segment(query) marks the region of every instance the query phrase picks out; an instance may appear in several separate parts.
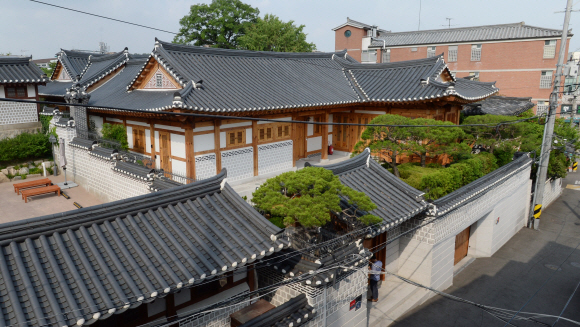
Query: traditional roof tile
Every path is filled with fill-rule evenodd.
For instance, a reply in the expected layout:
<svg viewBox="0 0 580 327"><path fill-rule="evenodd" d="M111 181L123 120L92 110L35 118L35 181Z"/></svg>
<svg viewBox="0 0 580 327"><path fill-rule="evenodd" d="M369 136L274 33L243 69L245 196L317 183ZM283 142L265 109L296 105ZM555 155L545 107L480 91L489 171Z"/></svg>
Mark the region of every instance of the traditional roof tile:
<svg viewBox="0 0 580 327"><path fill-rule="evenodd" d="M87 208L0 225L0 289L0 325L37 326L82 326L138 306L216 276L220 272L229 271L280 250L290 244L274 236L281 231L248 205L225 181L225 170L216 177L158 192Z"/></svg>
<svg viewBox="0 0 580 327"><path fill-rule="evenodd" d="M424 211L430 205L422 198L424 193L410 186L392 174L386 169L372 159L369 149L365 149L363 152L355 157L336 164L329 165L321 167L330 170L339 177L340 181L345 185L357 191L365 193L378 207L370 213L383 219L383 224L374 232L378 233L395 227L407 220Z"/></svg>
<svg viewBox="0 0 580 327"><path fill-rule="evenodd" d="M48 79L40 68L35 64L31 62L31 57L0 56L0 84L22 83L29 84L42 84L47 83Z"/></svg>
<svg viewBox="0 0 580 327"><path fill-rule="evenodd" d="M491 96L485 100L463 105L462 113L466 116L491 114L493 115L516 116L534 107L536 105L531 102L531 98L517 97Z"/></svg>
<svg viewBox="0 0 580 327"><path fill-rule="evenodd" d="M372 41L370 47L382 48L384 46L388 47L412 45L420 45L452 43L467 42L490 41L541 38L557 38L562 36L562 30L544 28L527 25L523 22L518 23L466 27L443 29L388 33L382 34ZM570 38L572 33L568 33Z"/></svg>

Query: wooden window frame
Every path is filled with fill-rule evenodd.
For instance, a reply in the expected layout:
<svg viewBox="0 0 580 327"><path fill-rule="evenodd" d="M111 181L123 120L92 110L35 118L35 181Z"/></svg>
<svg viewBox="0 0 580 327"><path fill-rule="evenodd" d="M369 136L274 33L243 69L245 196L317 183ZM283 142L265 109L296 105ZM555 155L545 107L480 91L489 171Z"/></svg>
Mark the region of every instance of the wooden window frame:
<svg viewBox="0 0 580 327"><path fill-rule="evenodd" d="M246 128L242 128L238 129L234 129L226 131L225 130L226 136L226 144L225 149L230 149L243 147L247 146L246 137ZM234 139L233 137L234 143L230 142L231 140L231 135L233 135Z"/></svg>
<svg viewBox="0 0 580 327"><path fill-rule="evenodd" d="M28 90L27 86L5 86L5 97L8 98L19 99L23 99L28 98ZM13 95L15 96L9 96L8 91L8 89L14 89L15 94ZM18 89L23 89L24 91L24 96L18 96Z"/></svg>
<svg viewBox="0 0 580 327"><path fill-rule="evenodd" d="M273 123L271 124L263 124L257 125L256 134L256 138L259 144L278 142L280 141L289 140L292 138L292 123ZM271 130L271 136L267 138L266 131L269 127ZM278 133L281 128L282 136ZM264 138L262 138L262 130L263 132Z"/></svg>
<svg viewBox="0 0 580 327"><path fill-rule="evenodd" d="M144 154L149 154L152 152L148 151L147 152L146 131L145 133L146 128L141 126L133 125L127 125L127 127L131 127L132 129L132 135L133 139L131 151ZM144 132L143 133L142 144L142 148L135 148L136 139L139 139L135 137L135 136L139 134L140 131Z"/></svg>

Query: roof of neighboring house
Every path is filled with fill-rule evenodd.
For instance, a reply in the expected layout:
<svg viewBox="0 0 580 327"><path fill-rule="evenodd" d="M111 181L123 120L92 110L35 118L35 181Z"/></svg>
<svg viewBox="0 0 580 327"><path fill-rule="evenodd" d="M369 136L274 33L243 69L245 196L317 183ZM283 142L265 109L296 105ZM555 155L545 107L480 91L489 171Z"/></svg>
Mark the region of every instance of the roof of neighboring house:
<svg viewBox="0 0 580 327"><path fill-rule="evenodd" d="M562 30L538 27L527 25L523 22L517 23L454 28L416 31L389 33L382 34L372 40L370 47L381 47L385 46L389 47L411 45L420 45L450 43L467 42L508 40L542 38L556 38L562 36ZM572 36L571 32L568 36Z"/></svg>
<svg viewBox="0 0 580 327"><path fill-rule="evenodd" d="M75 82L67 81L69 82L55 80L47 81L45 85L38 87L39 95L50 96L57 96L62 97L66 94L66 90L72 86Z"/></svg>
<svg viewBox="0 0 580 327"><path fill-rule="evenodd" d="M309 305L306 294L302 293L275 308L268 311L238 326L241 327L272 326L300 326L304 325L316 315L316 311L313 307Z"/></svg>
<svg viewBox="0 0 580 327"><path fill-rule="evenodd" d="M532 161L528 153L524 153L511 162L464 186L434 201L433 204L436 208L436 215L441 216L459 207L465 203L474 200L492 190L498 185L499 185L507 180L517 173L527 168L531 165Z"/></svg>
<svg viewBox="0 0 580 327"><path fill-rule="evenodd" d="M39 67L31 61L31 57L7 56L0 56L0 84L22 83L31 84L43 84L48 81L48 79Z"/></svg>
<svg viewBox="0 0 580 327"><path fill-rule="evenodd" d="M331 170L341 181L345 185L357 191L365 193L378 207L370 213L383 219L383 223L379 230L374 232L381 232L397 226L416 215L424 211L429 205L423 198L424 193L410 186L392 174L378 163L371 158L370 150L367 148L360 154L352 158L339 163L321 167Z"/></svg>
<svg viewBox="0 0 580 327"><path fill-rule="evenodd" d="M61 50L57 55L58 60L62 65L68 75L71 79L75 80L77 76L82 77L83 74L88 65L89 57L95 58L104 55L104 54L70 50L61 49Z"/></svg>
<svg viewBox="0 0 580 327"><path fill-rule="evenodd" d="M357 21L353 20L348 17L347 18L347 22L340 25L332 29L334 31L346 26L351 26L359 28L368 29L370 29L374 27L381 33L390 33L390 31L380 29L379 30L377 26L370 25Z"/></svg>
<svg viewBox="0 0 580 327"><path fill-rule="evenodd" d="M158 192L87 208L0 225L0 307L0 326L55 326L88 325L95 321L140 305L188 287L273 253L289 245L288 241L275 237L280 230L247 204L225 181L226 174L224 170L216 177Z"/></svg>
<svg viewBox="0 0 580 327"><path fill-rule="evenodd" d="M514 97L492 96L484 100L473 103L463 105L462 113L466 116L490 114L493 115L516 116L534 107L536 105L531 102L531 97Z"/></svg>

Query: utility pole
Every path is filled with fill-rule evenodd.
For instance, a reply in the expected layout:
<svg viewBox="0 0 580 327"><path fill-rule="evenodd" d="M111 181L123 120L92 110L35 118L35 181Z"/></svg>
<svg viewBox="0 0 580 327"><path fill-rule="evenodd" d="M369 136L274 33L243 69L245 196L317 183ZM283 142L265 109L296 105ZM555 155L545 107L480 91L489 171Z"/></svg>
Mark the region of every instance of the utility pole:
<svg viewBox="0 0 580 327"><path fill-rule="evenodd" d="M567 0L567 4L564 21L556 73L554 81L553 90L550 96L549 110L546 119L545 127L544 131L538 170L536 181L533 204L531 209L529 226L539 230L539 225L542 207L545 184L550 154L552 146L552 139L558 102L558 95L560 86L565 55L567 40L567 35L572 5L572 0Z"/></svg>

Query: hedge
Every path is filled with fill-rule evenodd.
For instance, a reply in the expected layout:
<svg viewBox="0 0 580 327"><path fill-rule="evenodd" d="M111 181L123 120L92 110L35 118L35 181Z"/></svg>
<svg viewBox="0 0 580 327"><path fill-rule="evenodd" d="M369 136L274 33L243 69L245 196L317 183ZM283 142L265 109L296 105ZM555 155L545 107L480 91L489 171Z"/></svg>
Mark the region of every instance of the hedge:
<svg viewBox="0 0 580 327"><path fill-rule="evenodd" d="M27 133L22 133L12 138L4 139L0 140L0 162L10 162L16 160L42 158L50 157L51 152L51 146L47 135L40 133L35 134Z"/></svg>

